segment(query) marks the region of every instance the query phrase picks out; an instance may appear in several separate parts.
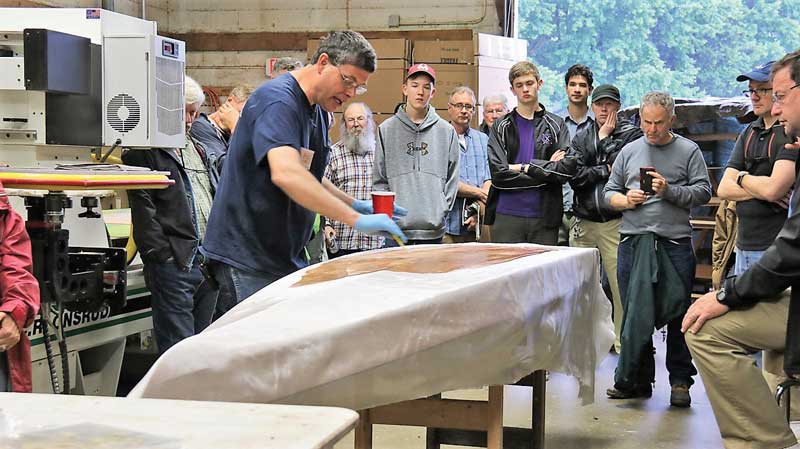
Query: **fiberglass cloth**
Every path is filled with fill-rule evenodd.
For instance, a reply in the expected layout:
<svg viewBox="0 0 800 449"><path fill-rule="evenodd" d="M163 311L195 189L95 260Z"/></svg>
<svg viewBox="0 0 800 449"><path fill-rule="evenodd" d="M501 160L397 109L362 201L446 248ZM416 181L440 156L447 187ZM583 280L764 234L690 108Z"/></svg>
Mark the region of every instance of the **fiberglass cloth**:
<svg viewBox="0 0 800 449"><path fill-rule="evenodd" d="M405 247L352 255L303 269L269 285L241 303L200 334L182 341L165 352L131 393L130 397L337 406L358 410L458 389L513 383L535 370L543 369L575 376L580 385L579 394L585 403L593 402L595 371L614 341L611 308L599 284L599 253L593 249L542 247L527 245L465 244ZM329 264L354 262L359 257L391 258L400 251L443 251L457 246L470 253L511 248L543 248L546 252L492 264L437 273L414 273L385 270L293 287L311 271Z"/></svg>

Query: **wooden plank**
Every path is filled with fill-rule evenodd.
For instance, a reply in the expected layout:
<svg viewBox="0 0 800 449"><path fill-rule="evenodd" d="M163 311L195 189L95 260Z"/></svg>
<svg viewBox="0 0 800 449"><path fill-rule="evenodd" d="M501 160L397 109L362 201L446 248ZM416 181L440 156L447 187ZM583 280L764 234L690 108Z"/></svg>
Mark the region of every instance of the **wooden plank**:
<svg viewBox="0 0 800 449"><path fill-rule="evenodd" d="M451 399L418 399L377 407L370 410L370 419L373 424L388 424L448 428L456 428L468 430L487 430L488 416L488 403L484 401L456 400Z"/></svg>
<svg viewBox="0 0 800 449"><path fill-rule="evenodd" d="M359 416L359 420L355 428L354 443L355 449L372 449L372 424L370 410L362 410L358 412Z"/></svg>
<svg viewBox="0 0 800 449"><path fill-rule="evenodd" d="M488 408L487 433L487 449L503 449L503 398L504 388L502 385L489 387Z"/></svg>
<svg viewBox="0 0 800 449"><path fill-rule="evenodd" d="M713 230L715 227L715 221L712 219L693 219L689 221L693 229L698 229Z"/></svg>
<svg viewBox="0 0 800 449"><path fill-rule="evenodd" d="M712 266L704 264L698 264L696 267L696 272L695 279L705 281L711 281Z"/></svg>
<svg viewBox="0 0 800 449"><path fill-rule="evenodd" d="M546 397L546 380L547 372L544 370L538 370L533 373L532 400L532 445L533 449L544 449L545 445L545 419Z"/></svg>
<svg viewBox="0 0 800 449"><path fill-rule="evenodd" d="M307 51L307 39L317 39L326 35L327 32L272 32L208 33L197 32L185 33L164 33L168 36L186 42L187 51ZM457 29L455 30L420 30L398 31L380 31L362 32L367 39L406 38L412 40L472 40L472 30L466 29Z"/></svg>

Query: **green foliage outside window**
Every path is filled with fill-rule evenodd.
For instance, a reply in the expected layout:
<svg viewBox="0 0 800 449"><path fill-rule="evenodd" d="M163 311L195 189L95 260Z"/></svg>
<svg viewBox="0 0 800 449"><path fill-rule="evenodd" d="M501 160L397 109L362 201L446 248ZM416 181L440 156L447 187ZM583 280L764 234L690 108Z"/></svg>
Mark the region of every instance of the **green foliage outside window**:
<svg viewBox="0 0 800 449"><path fill-rule="evenodd" d="M667 90L676 97L733 96L740 95L747 85L734 81L737 75L764 62L777 59L800 46L800 0L768 1L764 0L519 0L519 37L528 40L528 56L540 69L544 82L539 101L553 112L567 107L563 76L569 66L578 62L590 66L595 76L594 85L613 83L621 90L624 105L636 104L644 93L653 90Z"/></svg>

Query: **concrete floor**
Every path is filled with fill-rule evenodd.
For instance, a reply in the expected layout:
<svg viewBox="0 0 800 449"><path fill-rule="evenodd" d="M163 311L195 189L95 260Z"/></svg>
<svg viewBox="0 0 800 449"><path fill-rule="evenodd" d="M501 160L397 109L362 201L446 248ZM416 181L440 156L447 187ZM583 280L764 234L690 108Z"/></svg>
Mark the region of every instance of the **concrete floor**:
<svg viewBox="0 0 800 449"><path fill-rule="evenodd" d="M617 360L617 356L610 356L604 360L597 373L595 404L582 407L577 396L577 382L571 377L552 373L547 384L546 421L546 449L641 449L645 448L660 449L723 449L719 431L699 375L691 389L692 405L688 410L669 407L669 386L664 362L665 346L659 333L655 335L656 349L657 381L653 397L648 400L608 400L605 395L605 389L613 384L613 373ZM412 427L376 425L374 432L373 447L377 449L425 449L425 429ZM505 426L531 427L531 400L529 388L508 385L505 389L504 420ZM487 389L451 392L444 397L470 399L487 398ZM353 447L352 432L336 445L334 449L349 449ZM444 444L441 448L457 448Z"/></svg>

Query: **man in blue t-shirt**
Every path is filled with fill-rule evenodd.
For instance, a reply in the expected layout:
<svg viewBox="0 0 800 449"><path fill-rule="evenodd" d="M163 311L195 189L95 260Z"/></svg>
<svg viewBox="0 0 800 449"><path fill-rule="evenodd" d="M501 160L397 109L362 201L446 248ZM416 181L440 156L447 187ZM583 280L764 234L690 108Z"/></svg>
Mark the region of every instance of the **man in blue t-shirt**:
<svg viewBox="0 0 800 449"><path fill-rule="evenodd" d="M307 265L301 253L311 234L316 213L347 224L366 234L391 233L407 240L400 229L387 215L373 214L370 200L356 200L340 191L323 177L328 155L327 112L333 112L355 95L365 93L367 80L376 67L376 56L372 47L361 34L351 31L332 32L322 41L309 66L283 75L260 86L248 100L231 141L225 168L215 199L203 245L203 252L211 261L212 272L216 281L230 287L237 303L274 281ZM401 216L407 211L397 206L393 214Z"/></svg>

